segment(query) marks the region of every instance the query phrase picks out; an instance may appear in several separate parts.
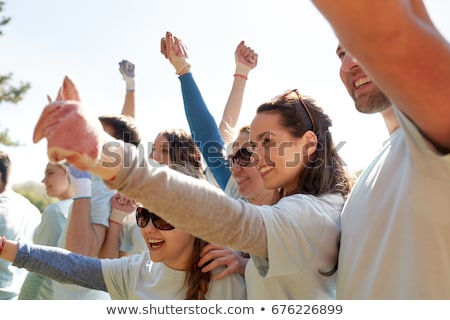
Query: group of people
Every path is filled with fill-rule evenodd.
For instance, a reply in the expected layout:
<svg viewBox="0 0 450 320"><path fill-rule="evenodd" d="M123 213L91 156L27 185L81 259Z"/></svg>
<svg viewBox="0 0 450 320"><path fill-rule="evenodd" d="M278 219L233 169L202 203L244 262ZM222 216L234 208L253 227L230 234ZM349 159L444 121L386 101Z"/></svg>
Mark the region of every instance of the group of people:
<svg viewBox="0 0 450 320"><path fill-rule="evenodd" d="M126 61L121 62L121 71L126 81L125 116L117 117L122 126L118 127L104 121L93 122L86 117L76 85L66 76L56 98L46 106L35 127L34 142L47 138L50 166L66 162L72 193L60 198L72 200L65 245L57 247L48 242L44 247L6 233L0 237L0 258L43 278L107 293L115 299L449 299L448 273L450 235L447 231L450 203L450 110L448 106L450 74L450 46L437 30L420 0L382 2L334 0L313 0L314 4L331 24L339 40L336 53L341 62L340 77L359 112L381 114L391 135L373 161L353 184L334 145L330 130L332 121L312 98L290 89L259 105L251 123L234 133L248 75L257 64L258 55L242 41L235 50L236 67L232 89L220 124L214 121L194 80L186 49L180 39L168 32L161 40L161 52L173 66L179 78L186 116L191 133L174 129L161 132L156 138L149 159L142 159L138 148L140 137L132 120L134 116L134 65ZM103 194L107 194L108 210L99 208ZM224 151L231 142L233 148L228 156ZM94 192L94 186L104 191Z"/></svg>

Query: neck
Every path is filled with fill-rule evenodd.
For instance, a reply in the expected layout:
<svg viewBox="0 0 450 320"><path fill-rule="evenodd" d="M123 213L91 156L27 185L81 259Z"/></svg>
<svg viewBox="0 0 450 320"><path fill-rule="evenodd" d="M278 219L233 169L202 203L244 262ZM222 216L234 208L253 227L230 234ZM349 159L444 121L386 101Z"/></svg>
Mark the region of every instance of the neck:
<svg viewBox="0 0 450 320"><path fill-rule="evenodd" d="M399 127L399 123L394 110L392 107L389 108L381 112L383 119L390 135Z"/></svg>
<svg viewBox="0 0 450 320"><path fill-rule="evenodd" d="M255 197L251 199L247 199L251 204L256 205L271 205L273 204L274 192L276 192L272 190L268 190L262 194L259 197Z"/></svg>

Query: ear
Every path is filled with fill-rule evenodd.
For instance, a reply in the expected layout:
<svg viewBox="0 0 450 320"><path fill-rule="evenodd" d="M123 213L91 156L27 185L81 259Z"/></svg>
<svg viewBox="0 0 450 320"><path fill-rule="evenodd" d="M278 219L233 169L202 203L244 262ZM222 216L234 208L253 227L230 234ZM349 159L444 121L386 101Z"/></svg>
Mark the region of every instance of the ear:
<svg viewBox="0 0 450 320"><path fill-rule="evenodd" d="M304 133L303 137L305 140L305 148L307 149L308 155L309 156L311 156L317 149L318 138L314 132L310 130L308 130L308 131Z"/></svg>
<svg viewBox="0 0 450 320"><path fill-rule="evenodd" d="M71 79L67 76L64 77L63 83L57 94L56 101L68 101L66 100L80 101L80 99L78 91L75 85Z"/></svg>

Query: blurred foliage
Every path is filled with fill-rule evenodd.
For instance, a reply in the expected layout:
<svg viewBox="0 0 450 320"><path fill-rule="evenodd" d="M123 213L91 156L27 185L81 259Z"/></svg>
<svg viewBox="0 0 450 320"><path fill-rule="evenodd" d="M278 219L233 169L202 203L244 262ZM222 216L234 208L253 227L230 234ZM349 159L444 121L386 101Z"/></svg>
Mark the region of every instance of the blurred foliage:
<svg viewBox="0 0 450 320"><path fill-rule="evenodd" d="M31 87L30 83L22 82L16 85L12 84L12 73L8 73L6 74L0 74L0 105L4 104L5 102L8 103L16 104L22 100L25 94ZM21 144L10 137L8 129L1 129L0 125L0 144L11 146L17 146ZM9 23L11 19L10 17L6 17L0 16L0 27L3 27ZM3 10L4 2L0 0L0 14ZM0 37L3 33L0 29Z"/></svg>
<svg viewBox="0 0 450 320"><path fill-rule="evenodd" d="M13 189L17 192L21 194L29 200L42 212L48 205L57 201L57 199L48 197L46 194L44 184L32 181L22 183L13 185Z"/></svg>

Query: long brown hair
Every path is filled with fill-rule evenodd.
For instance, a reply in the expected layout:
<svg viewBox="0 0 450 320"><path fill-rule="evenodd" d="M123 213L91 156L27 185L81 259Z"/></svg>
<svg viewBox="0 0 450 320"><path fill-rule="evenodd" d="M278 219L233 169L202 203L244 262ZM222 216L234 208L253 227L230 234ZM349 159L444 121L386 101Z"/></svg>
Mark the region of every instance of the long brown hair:
<svg viewBox="0 0 450 320"><path fill-rule="evenodd" d="M199 238L195 237L193 253L189 264L190 266L186 273L185 284L187 287L186 300L205 300L209 288L209 284L211 280L211 272L206 273L201 271L201 267L197 265L200 258L201 250L209 243ZM196 165L187 164L187 163L180 164L175 163L171 168L185 174L199 179L206 180L206 176L199 169Z"/></svg>
<svg viewBox="0 0 450 320"><path fill-rule="evenodd" d="M309 97L304 98L299 94L297 90L289 90L284 94L258 107L257 113L269 112L278 114L280 117L280 125L290 132L294 137L300 138L309 130L313 131L317 138L317 144L316 151L305 159L305 170L299 173L297 187L293 194L297 193L318 196L330 193L340 194L346 199L351 189L351 180L342 160L336 149L329 128L333 125L330 117L324 113L323 109L317 105L315 100ZM318 270L319 273L325 276L331 276L338 270L338 261L331 270L327 271ZM280 187L278 198L273 202L276 202L286 195L284 189ZM306 143L305 148L310 147Z"/></svg>
<svg viewBox="0 0 450 320"><path fill-rule="evenodd" d="M280 118L280 125L290 132L294 137L301 137L309 130L313 131L317 138L317 147L315 152L305 160L307 161L305 170L299 174L297 187L295 193L307 194L317 196L329 193L338 193L346 198L351 188L351 181L343 162L335 147L331 134L329 130L332 124L330 117L324 113L323 109L316 104L316 101L309 97L302 98L296 90L291 90L290 92L271 101L258 106L257 113L269 112L279 114ZM285 196L283 188L280 188L280 197ZM305 148L310 147L306 144Z"/></svg>

